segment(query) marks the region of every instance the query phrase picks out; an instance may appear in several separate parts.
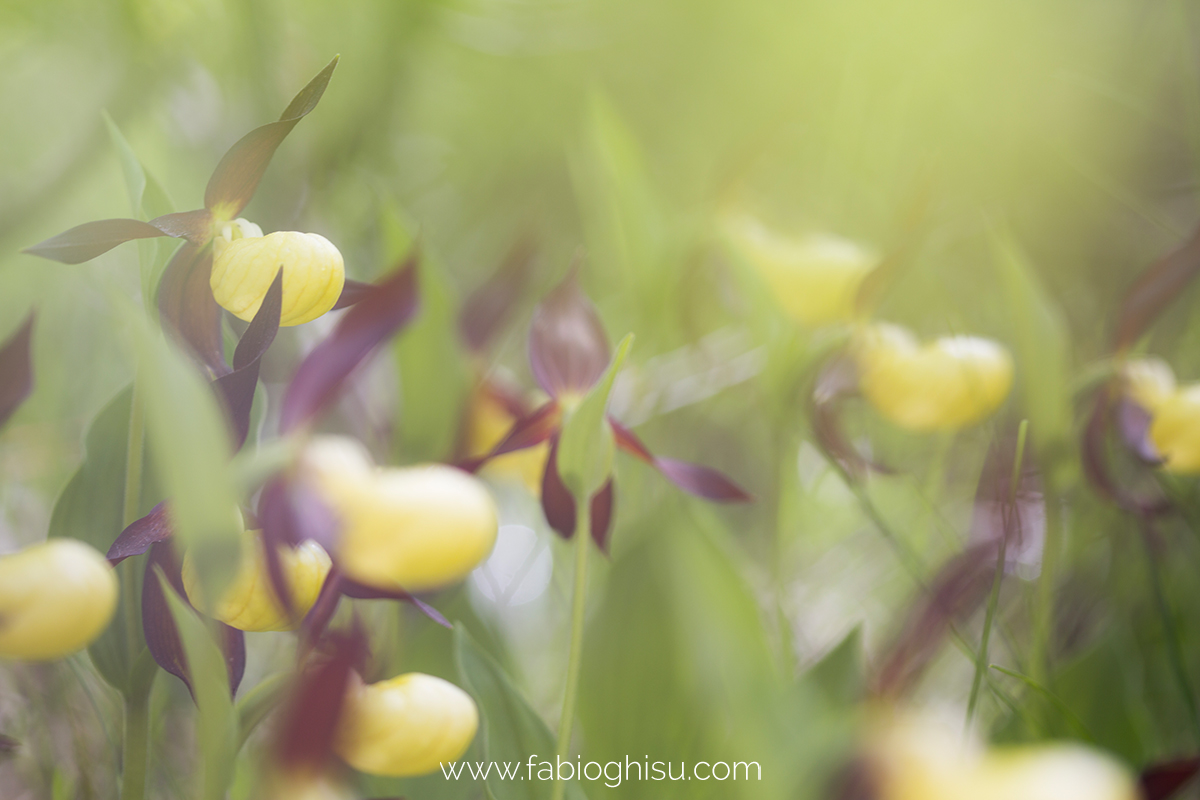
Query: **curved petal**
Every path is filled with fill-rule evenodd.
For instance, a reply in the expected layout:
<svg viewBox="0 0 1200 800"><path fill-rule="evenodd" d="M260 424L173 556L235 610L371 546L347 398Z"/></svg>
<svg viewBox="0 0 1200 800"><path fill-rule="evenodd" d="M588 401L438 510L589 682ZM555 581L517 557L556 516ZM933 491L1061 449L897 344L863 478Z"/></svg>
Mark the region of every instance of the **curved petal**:
<svg viewBox="0 0 1200 800"><path fill-rule="evenodd" d="M871 471L886 473L892 472L889 468L865 457L847 441L841 427L841 405L845 399L857 393L858 389L857 370L852 360L844 353L835 356L820 370L812 393L809 399L809 413L814 441L830 461L836 464L849 477L860 478Z"/></svg>
<svg viewBox="0 0 1200 800"><path fill-rule="evenodd" d="M344 283L342 292L337 301L331 310L338 310L349 307L356 304L367 297L374 287L373 284L347 279Z"/></svg>
<svg viewBox="0 0 1200 800"><path fill-rule="evenodd" d="M218 378L215 382L233 430L235 449L240 449L248 435L252 405L260 371L261 359L273 342L278 332L281 313L283 269L280 269L255 316L240 339L234 354L233 371Z"/></svg>
<svg viewBox="0 0 1200 800"><path fill-rule="evenodd" d="M596 383L609 365L610 353L607 337L595 308L578 285L577 268L572 268L571 273L535 308L529 334L528 351L533 374L540 387L553 398L567 394L583 395Z"/></svg>
<svg viewBox="0 0 1200 800"><path fill-rule="evenodd" d="M574 498L563 483L557 469L557 439L551 444L543 476L541 498L544 515L550 527L566 539L574 537L576 524L576 507ZM591 499L589 513L592 538L600 549L607 554L614 502L614 490L611 478Z"/></svg>
<svg viewBox="0 0 1200 800"><path fill-rule="evenodd" d="M668 458L655 457L651 452L632 431L609 417L609 422L612 428L617 446L654 467L676 486L698 497L718 502L749 502L753 500L752 496L719 471L705 466Z"/></svg>
<svg viewBox="0 0 1200 800"><path fill-rule="evenodd" d="M35 319L35 315L32 311L24 322L13 335L0 346L0 425L1 427L31 393L34 385L31 351L31 337Z"/></svg>
<svg viewBox="0 0 1200 800"><path fill-rule="evenodd" d="M407 324L417 312L419 305L417 278L418 255L414 252L387 278L373 287L367 296L346 312L331 335L312 350L300 365L287 389L282 406L280 428L285 433L311 420L332 402L345 379L377 348Z"/></svg>
<svg viewBox="0 0 1200 800"><path fill-rule="evenodd" d="M474 473L489 461L503 455L537 446L557 434L561 418L561 410L556 401L550 400L532 413L516 421L502 440L488 453L483 456L466 460L459 464L460 468Z"/></svg>
<svg viewBox="0 0 1200 800"><path fill-rule="evenodd" d="M91 260L123 243L137 239L160 237L168 234L151 224L135 219L110 219L85 223L23 250L22 252L67 264L78 264Z"/></svg>
<svg viewBox="0 0 1200 800"><path fill-rule="evenodd" d="M1081 461L1085 477L1096 492L1125 510L1143 517L1153 517L1170 510L1170 503L1163 497L1141 497L1121 486L1112 474L1108 446L1108 437L1116 401L1116 387L1111 383L1103 386L1098 390L1094 405L1082 433L1081 450Z"/></svg>
<svg viewBox="0 0 1200 800"><path fill-rule="evenodd" d="M1200 271L1200 226L1185 243L1153 264L1142 273L1127 290L1120 310L1115 338L1115 349L1124 350L1133 344L1166 307L1176 299Z"/></svg>
<svg viewBox="0 0 1200 800"><path fill-rule="evenodd" d="M1141 774L1139 780L1143 800L1168 800L1180 789L1191 781L1200 770L1200 756L1193 757L1155 764L1144 769Z"/></svg>
<svg viewBox="0 0 1200 800"><path fill-rule="evenodd" d="M129 557L146 553L154 544L170 538L173 532L168 513L167 503L164 501L155 506L149 514L133 522L122 531L110 547L106 556L114 566Z"/></svg>
<svg viewBox="0 0 1200 800"><path fill-rule="evenodd" d="M277 121L260 127L245 135L228 150L216 167L206 188L204 204L217 219L230 220L235 219L252 197L276 149L300 120L315 108L326 88L339 59L336 57L298 93Z"/></svg>
<svg viewBox="0 0 1200 800"><path fill-rule="evenodd" d="M192 692L183 645L166 599L162 585L155 572L155 567L159 568L181 598L186 598L178 560L170 542L156 542L151 548L144 575L142 591L142 622L146 644L157 664L163 669L181 680Z"/></svg>
<svg viewBox="0 0 1200 800"><path fill-rule="evenodd" d="M382 590L343 577L341 586L342 594L347 597L366 600L379 599L398 600L411 603L434 622L448 629L453 627L439 611L413 595L400 589Z"/></svg>
<svg viewBox="0 0 1200 800"><path fill-rule="evenodd" d="M265 485L260 495L257 515L260 522L264 544L264 559L272 587L282 606L291 615L294 611L290 586L287 581L279 554L279 548L294 546L311 539L331 554L335 552L335 545L339 523L335 514L318 495L302 482L285 477L275 477Z"/></svg>
<svg viewBox="0 0 1200 800"><path fill-rule="evenodd" d="M214 298L209 284L212 262L212 246L185 242L174 255L166 267L159 285L157 298L161 323L204 365L215 375L220 376L231 371L225 360L221 333L221 309Z"/></svg>

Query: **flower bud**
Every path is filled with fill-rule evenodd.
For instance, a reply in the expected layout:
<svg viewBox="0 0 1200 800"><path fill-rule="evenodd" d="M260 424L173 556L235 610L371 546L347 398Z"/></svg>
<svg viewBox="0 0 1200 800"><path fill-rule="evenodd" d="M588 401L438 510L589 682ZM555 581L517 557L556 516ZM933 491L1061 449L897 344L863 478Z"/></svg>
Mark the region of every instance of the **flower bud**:
<svg viewBox="0 0 1200 800"><path fill-rule="evenodd" d="M1013 376L1013 364L1007 350L994 341L976 337L958 336L941 338L927 344L920 344L907 329L889 324L875 324L860 333L855 352L862 393L880 414L901 427L918 431L955 430L977 422L991 414L1005 399L1011 387Z"/></svg>
<svg viewBox="0 0 1200 800"><path fill-rule="evenodd" d="M112 616L118 597L118 581L110 564L98 551L77 539L56 538L0 558L0 658L47 660L59 658L86 647L104 631Z"/></svg>
<svg viewBox="0 0 1200 800"><path fill-rule="evenodd" d="M768 230L759 221L747 216L729 218L723 226L726 245L759 274L786 313L804 325L814 327L854 319L858 290L865 277L877 267L881 259L879 255L851 241L827 234L812 234L796 239L785 239Z"/></svg>
<svg viewBox="0 0 1200 800"><path fill-rule="evenodd" d="M379 588L417 592L437 588L462 580L487 557L493 547L498 529L497 512L486 486L474 476L452 467L436 464L399 468L374 468L366 451L355 441L339 437L319 437L308 448L303 462L323 498L329 503L341 521L337 555L339 566L354 580Z"/></svg>
<svg viewBox="0 0 1200 800"><path fill-rule="evenodd" d="M182 571L185 590L192 604L214 618L243 631L281 631L294 629L315 602L331 566L331 560L321 546L310 540L295 548L282 547L278 550L282 569L290 591L290 600L294 607L295 617L289 616L274 591L265 560L264 542L257 531L248 531L243 536L241 561L238 573L218 603L212 608L205 602L190 553L185 555Z"/></svg>
<svg viewBox="0 0 1200 800"><path fill-rule="evenodd" d="M478 389L472 396L467 423L467 456L480 457L487 455L508 433L516 419L506 406L491 394ZM520 482L535 496L540 493L542 478L549 452L549 444L545 442L535 446L502 455L490 460L480 471L490 476L513 479Z"/></svg>
<svg viewBox="0 0 1200 800"><path fill-rule="evenodd" d="M443 763L452 763L462 756L473 740L478 727L478 714L474 701L465 691L442 679L419 673L410 673L366 686L356 677L348 691L343 714L335 737L334 750L347 763L361 772L377 775L399 777L423 775L434 771Z"/></svg>
<svg viewBox="0 0 1200 800"><path fill-rule="evenodd" d="M213 261L210 284L216 302L242 320L252 321L279 270L283 269L281 326L295 326L312 320L332 309L341 294L345 277L343 258L336 247L322 236L291 231L276 232L263 236L258 226L240 219L223 226L213 243Z"/></svg>

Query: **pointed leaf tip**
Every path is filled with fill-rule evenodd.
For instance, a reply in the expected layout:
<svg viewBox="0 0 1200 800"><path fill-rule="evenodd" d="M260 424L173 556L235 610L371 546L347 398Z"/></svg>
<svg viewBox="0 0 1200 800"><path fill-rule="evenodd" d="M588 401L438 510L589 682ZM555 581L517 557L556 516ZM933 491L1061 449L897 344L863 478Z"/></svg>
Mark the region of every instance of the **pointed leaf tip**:
<svg viewBox="0 0 1200 800"><path fill-rule="evenodd" d="M607 336L596 309L578 284L578 266L574 266L566 278L542 300L534 312L530 328L528 347L530 363L535 378L541 388L553 397L587 392L597 382L609 364L610 354Z"/></svg>

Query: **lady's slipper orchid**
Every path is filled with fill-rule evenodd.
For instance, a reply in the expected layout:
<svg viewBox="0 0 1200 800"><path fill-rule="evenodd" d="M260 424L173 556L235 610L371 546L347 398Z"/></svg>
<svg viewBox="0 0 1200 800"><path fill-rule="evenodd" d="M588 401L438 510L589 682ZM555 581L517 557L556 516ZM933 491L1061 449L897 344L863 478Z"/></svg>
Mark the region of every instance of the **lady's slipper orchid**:
<svg viewBox="0 0 1200 800"><path fill-rule="evenodd" d="M16 553L0 557L0 658L47 660L60 658L85 647L101 634L108 625L117 603L118 582L112 568L101 554L79 540L59 538L34 545Z"/></svg>
<svg viewBox="0 0 1200 800"><path fill-rule="evenodd" d="M574 271L542 301L535 311L529 334L529 360L537 384L551 399L515 423L505 437L485 456L468 460L464 465L474 471L499 457L549 444L549 450L541 480L541 498L546 520L555 531L569 539L576 531L575 500L558 473L557 452L565 412L572 410L605 373L610 361L609 342L596 310L580 288ZM607 417L616 446L653 466L672 482L689 493L718 502L747 502L751 496L715 469L653 455L632 431ZM592 538L606 552L614 498L612 477L591 497L590 514Z"/></svg>
<svg viewBox="0 0 1200 800"><path fill-rule="evenodd" d="M878 724L870 739L864 764L873 800L1085 800L1136 800L1140 795L1131 772L1110 756L1080 744L1066 743L1013 747L987 748L974 741L962 742L961 732L928 717L899 714Z"/></svg>
<svg viewBox="0 0 1200 800"><path fill-rule="evenodd" d="M332 748L342 759L359 771L376 775L401 777L423 775L437 770L440 764L453 762L462 756L474 738L478 727L478 713L474 702L466 692L443 679L419 673L410 673L384 681L367 685L352 677Z"/></svg>
<svg viewBox="0 0 1200 800"><path fill-rule="evenodd" d="M469 404L465 435L466 455L468 459L484 458L504 439L515 423L534 410L517 394L493 379L480 383L472 393ZM544 442L527 449L508 453L491 459L480 470L486 474L499 477L510 477L520 482L535 496L540 490L542 477L549 454L549 445Z"/></svg>
<svg viewBox="0 0 1200 800"><path fill-rule="evenodd" d="M978 422L994 412L1008 395L1013 379L1013 362L1007 350L994 341L977 337L959 336L941 338L923 345L905 328L880 322L861 331L854 348L860 390L880 414L901 427L917 431L956 430Z"/></svg>
<svg viewBox="0 0 1200 800"><path fill-rule="evenodd" d="M864 279L881 264L881 255L851 241L827 234L813 234L797 239L784 238L769 230L757 220L748 216L736 216L726 220L723 226L724 239L729 250L748 264L762 279L787 314L805 326L814 327L852 320L855 315L857 295Z"/></svg>
<svg viewBox="0 0 1200 800"><path fill-rule="evenodd" d="M462 580L487 557L493 547L498 530L497 513L488 490L477 478L457 468L435 464L398 468L375 468L364 448L354 440L337 437L319 437L310 444L304 457L304 468L318 492L338 518L340 525L336 554L338 565L351 579L376 588L423 592Z"/></svg>
<svg viewBox="0 0 1200 800"><path fill-rule="evenodd" d="M1126 425L1130 444L1150 461L1157 461L1164 470L1182 474L1200 474L1200 382L1178 386L1170 366L1160 359L1146 358L1127 361L1121 368L1122 389L1126 398L1136 404L1148 419L1148 427Z"/></svg>
<svg viewBox="0 0 1200 800"><path fill-rule="evenodd" d="M254 530L244 534L239 572L219 602L212 606L204 602L191 558L185 555L182 567L182 578L188 599L193 605L233 628L245 631L274 631L291 630L297 627L301 618L314 604L331 567L330 558L319 544L310 540L294 548L281 548L279 559L287 580L294 613L289 613L274 591L268 574L261 535Z"/></svg>
<svg viewBox="0 0 1200 800"><path fill-rule="evenodd" d="M213 242L213 264L209 282L216 302L235 316L248 321L253 319L277 273L282 269L283 281L280 326L295 326L315 319L334 307L343 292L345 272L342 256L335 246L322 236L291 231L277 232L264 236L257 225L239 219L224 226Z"/></svg>

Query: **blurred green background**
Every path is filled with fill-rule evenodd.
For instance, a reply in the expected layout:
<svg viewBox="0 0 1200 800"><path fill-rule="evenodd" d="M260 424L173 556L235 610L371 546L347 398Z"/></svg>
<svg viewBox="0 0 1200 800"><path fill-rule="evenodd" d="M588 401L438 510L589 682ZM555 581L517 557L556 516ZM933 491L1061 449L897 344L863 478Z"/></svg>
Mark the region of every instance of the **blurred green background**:
<svg viewBox="0 0 1200 800"><path fill-rule="evenodd" d="M1195 219L1200 91L1196 9L1175 0L843 0L836 2L673 0L364 0L339 4L296 0L3 1L0 11L0 337L37 306L36 393L0 435L0 549L43 538L55 498L81 459L85 426L132 376L132 361L105 287L140 293L136 247L123 246L87 265L63 267L17 251L82 221L130 214L118 160L102 115L106 110L179 210L197 206L214 163L243 132L270 120L334 53L343 57L324 100L282 146L246 216L265 228L316 231L336 242L356 279L375 278L414 234L429 255L430 315L362 378L331 426L364 437L381 460L447 458L463 401L462 366L448 359L405 371L415 352L443 353L458 304L493 272L516 241L529 236L538 246L532 283L487 358L532 387L523 344L530 309L585 247L584 281L613 338L638 335L615 409L658 452L717 466L757 495L753 507L713 507L683 495L635 460L618 461L617 518L611 556L593 575L577 746L588 759L753 760L763 764L763 783L588 783L588 797L818 797L857 720L828 675L854 676L855 637L823 678L805 671L856 630L870 659L894 632L921 581L964 542L990 423L951 439L900 434L856 408L849 423L902 472L871 481L869 497L929 572L916 576L897 559L861 502L808 441L804 378L824 340L789 323L759 284L716 246L719 215L745 210L782 232L829 231L889 252L916 234L915 254L877 313L928 335L962 331L995 337L1015 350L1019 386L1004 414L1059 420L1037 444L1069 510L1058 645L1065 699L1103 744L1136 764L1197 746L1173 688L1134 530L1083 489L1072 447L1070 389L1107 348L1122 289L1142 268L1179 241ZM0 794L33 798L70 784L83 796L106 797L117 759L101 686L76 662L53 667L0 667L0 729L29 743L18 757L0 762ZM524 489L497 478L505 524L526 526L556 561L520 605L498 602L474 581L434 599L447 616L462 619L502 662L535 709L552 722L561 699L570 560ZM381 657L397 668L454 676L450 634L420 618L363 604L388 633ZM166 715L154 783L169 797L192 770L185 693L159 678ZM1187 301L1171 309L1148 344L1186 380L1200 376L1200 324ZM1182 555L1164 578L1181 621L1197 619L1196 537L1183 527L1165 534ZM930 702L964 705L972 664L950 647L919 694ZM302 350L330 327L329 320L282 332L263 373L273 398ZM1013 247L1048 324L1033 337L1007 286L996 236ZM475 797L481 787L430 778L400 786L379 781L363 791L423 797ZM1016 581L1002 608L1011 625L993 660L1025 635L1029 586ZM1023 729L1012 710L988 694L981 713L1000 735L1021 738L1055 733ZM252 652L248 685L283 657L267 636ZM1183 626L1189 665L1200 664L1200 638ZM1004 683L1022 705L1041 702ZM90 691L97 715L77 704Z"/></svg>

